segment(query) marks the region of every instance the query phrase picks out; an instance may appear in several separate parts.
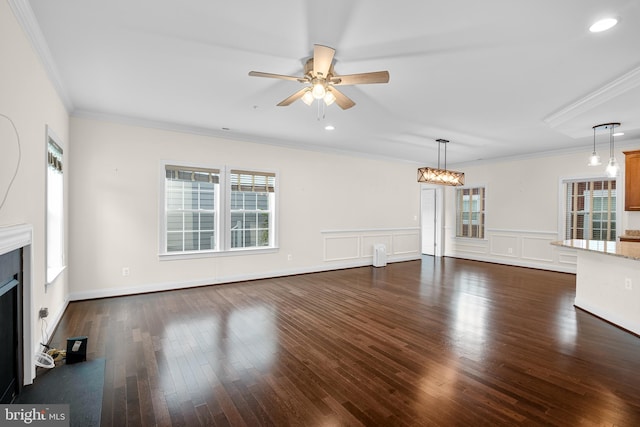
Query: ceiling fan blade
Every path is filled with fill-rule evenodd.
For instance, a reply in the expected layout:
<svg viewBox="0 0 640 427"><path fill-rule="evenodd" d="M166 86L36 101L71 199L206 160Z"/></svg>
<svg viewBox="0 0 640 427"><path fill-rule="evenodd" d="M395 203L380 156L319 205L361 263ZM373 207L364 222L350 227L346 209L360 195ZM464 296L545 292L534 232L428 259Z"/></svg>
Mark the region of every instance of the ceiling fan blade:
<svg viewBox="0 0 640 427"><path fill-rule="evenodd" d="M309 88L305 87L277 104L277 106L287 106L291 104L302 97L307 90L308 92Z"/></svg>
<svg viewBox="0 0 640 427"><path fill-rule="evenodd" d="M330 87L330 92L336 97L335 102L338 106L344 110L348 109L354 106L355 104L356 103L334 87L332 87L331 89Z"/></svg>
<svg viewBox="0 0 640 427"><path fill-rule="evenodd" d="M332 64L335 52L335 49L326 46L320 45L314 45L313 68L313 73L315 77L321 77L326 78Z"/></svg>
<svg viewBox="0 0 640 427"><path fill-rule="evenodd" d="M287 80L302 82L306 82L306 79L299 77L284 75L279 74L267 73L255 71L251 71L247 74L250 76L261 77L273 78Z"/></svg>
<svg viewBox="0 0 640 427"><path fill-rule="evenodd" d="M387 83L389 82L389 71L376 71L378 72L361 73L357 74L334 76L331 78L331 82L335 85L345 85L364 84Z"/></svg>

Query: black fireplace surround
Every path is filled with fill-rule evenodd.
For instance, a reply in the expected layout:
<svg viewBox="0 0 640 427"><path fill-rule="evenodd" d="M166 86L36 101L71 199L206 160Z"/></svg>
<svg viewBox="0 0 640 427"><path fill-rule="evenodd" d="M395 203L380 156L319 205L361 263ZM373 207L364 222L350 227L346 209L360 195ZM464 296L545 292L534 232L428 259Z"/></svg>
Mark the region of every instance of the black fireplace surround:
<svg viewBox="0 0 640 427"><path fill-rule="evenodd" d="M23 350L22 311L22 296L23 292L22 281L22 249L17 249L0 256L0 404L11 403L19 393L23 384L21 376L23 359L22 354Z"/></svg>

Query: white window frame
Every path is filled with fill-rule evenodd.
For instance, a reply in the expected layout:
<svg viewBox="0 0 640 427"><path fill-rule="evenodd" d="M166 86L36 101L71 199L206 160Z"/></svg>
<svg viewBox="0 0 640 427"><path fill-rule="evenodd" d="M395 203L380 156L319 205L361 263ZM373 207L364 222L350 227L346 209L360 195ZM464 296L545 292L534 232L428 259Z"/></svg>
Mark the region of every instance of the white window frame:
<svg viewBox="0 0 640 427"><path fill-rule="evenodd" d="M221 172L216 168L208 168L191 165L182 165L166 164L164 168L163 195L166 197L167 191L167 182L166 177L167 171L172 170L189 171L200 174L205 173L210 174L208 179L211 179L213 174L218 182L217 188L214 192L213 205L213 209L204 209L199 206L195 208L192 206L184 206L175 210L169 210L168 204L166 199L163 204L163 225L165 228L163 235L164 239L163 248L167 254L181 254L200 253L219 250L220 244L220 217L219 210L221 205L220 198L221 189L219 184ZM174 233L174 230L169 230L167 227L169 213L174 213L176 210L182 214L192 215L196 214L200 216L204 214L213 214L213 230L203 230L198 228L197 233L208 232L212 232L214 237L213 242L213 249L204 249L173 251L167 249L169 242L168 235ZM182 235L184 240L185 230L179 230L176 234ZM184 183L184 180L176 180L177 183ZM203 182L197 179L193 182ZM199 190L198 195L202 195ZM204 191L205 195L208 192ZM190 183L193 181L186 181ZM192 174L192 180L194 179Z"/></svg>
<svg viewBox="0 0 640 427"><path fill-rule="evenodd" d="M65 243L65 224L66 220L65 209L65 172L66 164L64 158L64 145L51 128L47 125L46 130L45 153L46 186L45 199L46 216L45 227L45 248L46 286L54 283L57 278L66 268ZM58 166L51 166L55 162L59 162ZM50 154L56 159L53 159Z"/></svg>
<svg viewBox="0 0 640 427"><path fill-rule="evenodd" d="M621 187L621 181L620 177L613 178L602 175L581 176L560 177L558 191L558 240L566 240L567 231L566 220L567 211L565 185L569 183L591 181L606 181L613 180L616 184L616 204L615 208L616 222L616 235L612 237L612 241L616 241L621 231L622 222L621 211L622 213L623 193Z"/></svg>
<svg viewBox="0 0 640 427"><path fill-rule="evenodd" d="M226 178L227 200L225 212L227 221L225 224L225 229L228 233L225 240L225 248L229 251L253 251L274 248L276 245L276 204L278 179L275 172L263 170L251 170L239 168L227 168L226 173ZM270 217L269 226L269 246L232 247L232 241L233 235L232 231L231 216L232 211L231 198L233 191L231 187L232 181L231 176L233 171L242 171L242 170L258 174L271 174L275 175L275 187L270 200L268 213Z"/></svg>
<svg viewBox="0 0 640 427"><path fill-rule="evenodd" d="M186 259L278 252L278 241L279 175L277 171L260 168L232 167L227 165L219 165L163 160L159 164L158 201L159 258L163 260ZM216 227L218 246L213 250L174 252L167 251L167 229L165 175L167 166L175 166L187 169L194 168L220 171ZM231 248L231 180L230 175L232 170L238 170L251 171L257 173L267 173L275 175L275 190L271 207L270 236L270 246Z"/></svg>

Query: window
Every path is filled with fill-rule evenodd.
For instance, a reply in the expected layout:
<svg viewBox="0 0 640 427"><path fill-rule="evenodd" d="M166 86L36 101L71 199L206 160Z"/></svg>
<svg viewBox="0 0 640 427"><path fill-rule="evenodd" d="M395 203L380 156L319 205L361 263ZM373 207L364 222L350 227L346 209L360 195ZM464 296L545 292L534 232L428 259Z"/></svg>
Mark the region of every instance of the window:
<svg viewBox="0 0 640 427"><path fill-rule="evenodd" d="M65 266L64 253L64 225L65 221L64 212L64 196L63 151L55 136L51 130L47 128L47 161L46 202L47 206L46 225L46 263L47 267L46 276L46 280L47 284L51 284L63 270Z"/></svg>
<svg viewBox="0 0 640 427"><path fill-rule="evenodd" d="M247 171L231 170L230 176L231 184L231 204L230 208L231 222L231 248L267 247L272 245L273 213L275 189L275 174L261 173Z"/></svg>
<svg viewBox="0 0 640 427"><path fill-rule="evenodd" d="M161 212L162 229L160 254L192 254L222 252L275 247L275 211L276 173L239 170L233 169L228 172L224 169L169 165L164 164L164 197Z"/></svg>
<svg viewBox="0 0 640 427"><path fill-rule="evenodd" d="M218 247L218 217L217 213L219 186L219 170L212 169L188 168L166 165L165 170L166 233L166 252L180 252L214 250Z"/></svg>
<svg viewBox="0 0 640 427"><path fill-rule="evenodd" d="M617 204L616 195L616 179L594 179L592 180L568 180L564 182L565 194L565 239L580 239L616 241L616 208Z"/></svg>
<svg viewBox="0 0 640 427"><path fill-rule="evenodd" d="M476 188L460 188L456 189L456 237L484 238L485 210L485 191L484 187L478 187Z"/></svg>

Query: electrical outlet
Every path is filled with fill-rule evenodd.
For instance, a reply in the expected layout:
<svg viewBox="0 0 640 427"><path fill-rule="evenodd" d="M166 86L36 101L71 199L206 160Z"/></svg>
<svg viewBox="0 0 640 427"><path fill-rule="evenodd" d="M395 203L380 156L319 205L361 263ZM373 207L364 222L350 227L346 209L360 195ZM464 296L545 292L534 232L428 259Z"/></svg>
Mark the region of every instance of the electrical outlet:
<svg viewBox="0 0 640 427"><path fill-rule="evenodd" d="M508 248L508 254L513 254L513 248Z"/></svg>
<svg viewBox="0 0 640 427"><path fill-rule="evenodd" d="M39 318L42 319L48 317L48 308L46 307L44 307L39 310Z"/></svg>
<svg viewBox="0 0 640 427"><path fill-rule="evenodd" d="M292 254L288 254L287 259L288 261L292 261L293 257Z"/></svg>
<svg viewBox="0 0 640 427"><path fill-rule="evenodd" d="M631 278L625 278L625 290L632 290L633 288L632 282Z"/></svg>
<svg viewBox="0 0 640 427"><path fill-rule="evenodd" d="M130 275L130 271L129 267L123 267L122 270L122 276L126 276L125 277Z"/></svg>

